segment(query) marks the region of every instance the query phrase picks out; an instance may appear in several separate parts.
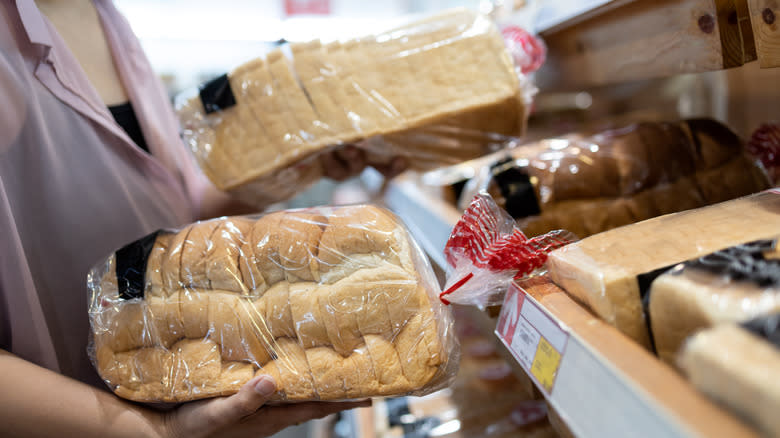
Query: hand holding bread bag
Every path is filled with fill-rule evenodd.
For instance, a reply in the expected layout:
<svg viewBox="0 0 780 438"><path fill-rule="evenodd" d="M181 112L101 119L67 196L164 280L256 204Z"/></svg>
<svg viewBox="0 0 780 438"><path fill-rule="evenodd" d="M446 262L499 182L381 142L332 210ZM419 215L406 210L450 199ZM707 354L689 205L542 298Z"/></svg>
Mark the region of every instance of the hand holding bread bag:
<svg viewBox="0 0 780 438"><path fill-rule="evenodd" d="M257 217L230 217L195 223L176 231L160 231L123 247L90 272L88 284L93 345L91 353L98 372L116 394L132 400L148 402L178 402L234 393L256 374L272 375L279 386L278 401L341 400L386 395L427 393L446 385L457 369L457 341L450 335L451 315L437 300L438 287L429 264L404 228L392 214L373 205L284 211Z"/></svg>

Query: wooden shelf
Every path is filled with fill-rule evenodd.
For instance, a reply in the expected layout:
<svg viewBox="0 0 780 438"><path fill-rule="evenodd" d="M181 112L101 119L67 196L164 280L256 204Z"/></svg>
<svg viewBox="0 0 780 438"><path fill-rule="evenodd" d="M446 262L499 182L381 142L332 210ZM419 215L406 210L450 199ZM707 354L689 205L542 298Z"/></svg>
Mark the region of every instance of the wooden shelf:
<svg viewBox="0 0 780 438"><path fill-rule="evenodd" d="M583 89L622 82L726 69L739 66L759 59L763 68L777 65L780 52L780 33L777 22L766 24L761 16L774 17L778 12L778 3L772 0L616 0L615 1L549 2L534 13L538 20L536 30L548 45L548 59L536 76L536 83L542 91L565 91Z"/></svg>

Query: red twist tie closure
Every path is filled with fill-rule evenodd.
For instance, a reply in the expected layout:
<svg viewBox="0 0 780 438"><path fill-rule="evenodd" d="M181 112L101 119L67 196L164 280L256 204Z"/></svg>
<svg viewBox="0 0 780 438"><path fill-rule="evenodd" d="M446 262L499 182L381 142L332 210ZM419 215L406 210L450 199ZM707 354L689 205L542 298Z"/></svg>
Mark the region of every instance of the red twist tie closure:
<svg viewBox="0 0 780 438"><path fill-rule="evenodd" d="M474 274L473 273L469 273L449 288L441 293L440 293L439 297L442 303L450 306L451 302L443 297L452 293L461 287L472 278L473 278Z"/></svg>
<svg viewBox="0 0 780 438"><path fill-rule="evenodd" d="M529 239L517 226L515 222L508 213L501 209L487 193L479 193L472 201L470 205L452 231L444 250L448 264L457 271L459 263L470 262L473 269L495 272L515 272L514 278L518 279L531 274L544 265L548 258L548 253L572 242L576 238L570 233L562 229ZM439 295L441 301L447 305L452 303L444 297L459 289L475 276L475 272L471 270Z"/></svg>
<svg viewBox="0 0 780 438"><path fill-rule="evenodd" d="M510 25L503 28L501 31L506 46L513 59L515 65L520 68L522 74L528 74L536 71L542 66L546 59L547 50L545 45L542 40L519 27L514 25Z"/></svg>

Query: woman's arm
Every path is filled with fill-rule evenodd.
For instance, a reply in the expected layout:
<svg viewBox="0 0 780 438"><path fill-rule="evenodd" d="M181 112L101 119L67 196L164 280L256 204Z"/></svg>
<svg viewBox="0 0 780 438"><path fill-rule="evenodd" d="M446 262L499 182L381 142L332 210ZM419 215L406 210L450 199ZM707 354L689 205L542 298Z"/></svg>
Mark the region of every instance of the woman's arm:
<svg viewBox="0 0 780 438"><path fill-rule="evenodd" d="M0 349L0 420L4 437L49 437L53 436L104 437L202 438L215 435L221 437L264 437L269 436L291 425L322 417L346 409L368 406L371 402L331 403L305 403L280 406L263 406L277 389L273 379L267 376L254 377L233 396L186 403L174 410L162 413L123 400L109 393L45 369Z"/></svg>
<svg viewBox="0 0 780 438"><path fill-rule="evenodd" d="M0 401L0 422L5 436L18 437L59 436L104 437L109 435L119 437L160 437L164 419L159 413L124 401L107 392L66 377L26 361L3 350L0 350Z"/></svg>

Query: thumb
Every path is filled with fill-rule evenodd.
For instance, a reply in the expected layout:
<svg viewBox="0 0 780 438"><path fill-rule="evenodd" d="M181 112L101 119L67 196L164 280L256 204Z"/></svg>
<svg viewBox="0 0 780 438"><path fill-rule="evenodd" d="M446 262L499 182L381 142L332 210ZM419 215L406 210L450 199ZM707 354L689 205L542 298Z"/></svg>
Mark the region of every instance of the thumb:
<svg viewBox="0 0 780 438"><path fill-rule="evenodd" d="M276 384L273 378L269 376L264 375L253 378L242 387L239 392L229 397L217 399L207 414L207 418L210 418L222 425L232 424L249 415L253 414L273 396L276 391Z"/></svg>
<svg viewBox="0 0 780 438"><path fill-rule="evenodd" d="M236 423L245 417L254 413L268 401L274 394L277 388L273 377L262 375L252 379L242 386L238 393L227 397L218 398L202 401L190 406L184 405L185 410L177 415L173 425L175 430L172 436L194 436L189 433L179 433L183 431L195 432L195 436L208 436L224 428Z"/></svg>

